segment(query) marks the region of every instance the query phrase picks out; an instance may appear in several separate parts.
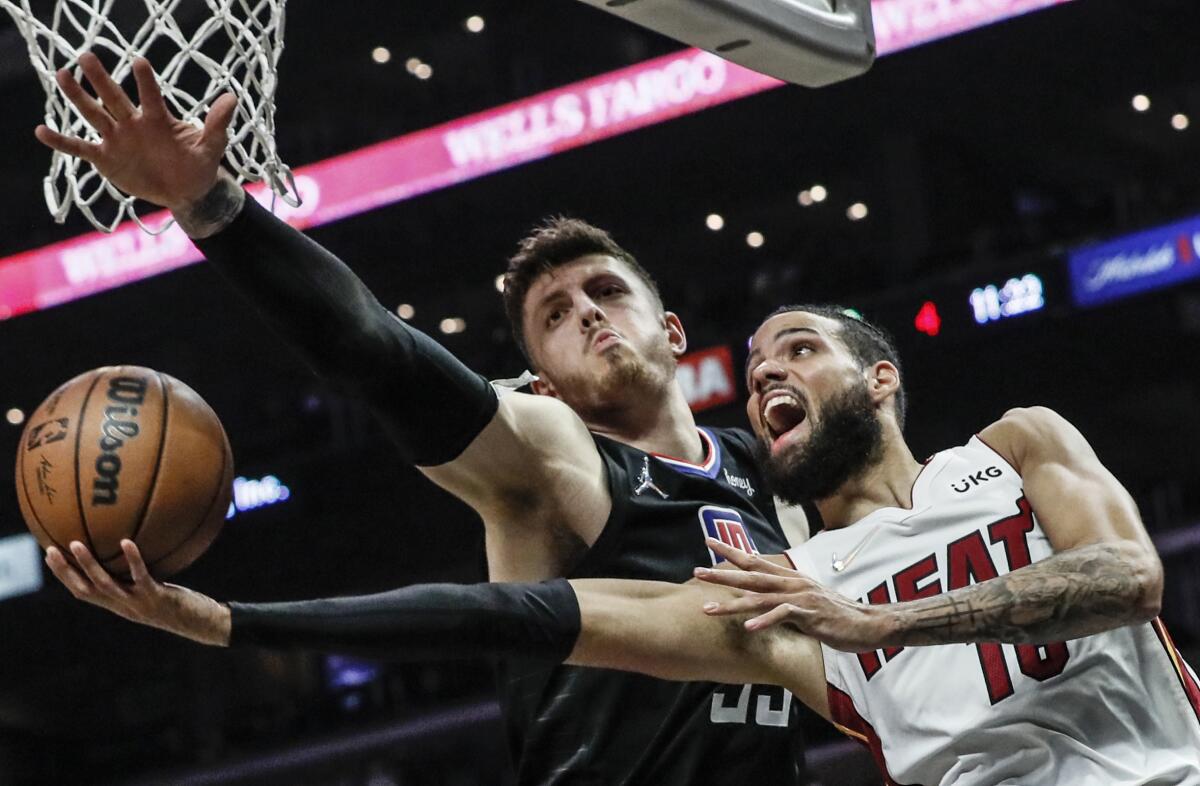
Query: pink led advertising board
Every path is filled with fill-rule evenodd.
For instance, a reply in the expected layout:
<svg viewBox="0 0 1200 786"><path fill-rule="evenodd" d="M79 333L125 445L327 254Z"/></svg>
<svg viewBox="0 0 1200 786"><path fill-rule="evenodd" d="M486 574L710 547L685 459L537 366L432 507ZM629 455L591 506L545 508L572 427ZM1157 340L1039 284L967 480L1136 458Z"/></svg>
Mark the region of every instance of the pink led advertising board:
<svg viewBox="0 0 1200 786"><path fill-rule="evenodd" d="M692 49L664 56L296 169L296 183L303 205L293 208L276 200L276 213L299 228L320 225L665 121L780 86L781 82L729 63L709 53ZM177 226L157 235L146 234L130 221L111 234L91 233L0 260L0 320L46 308L194 263L201 257ZM1068 0L873 0L878 53L884 55ZM144 219L152 227L168 219L164 211ZM271 194L260 186L249 189L260 200L270 200Z"/></svg>

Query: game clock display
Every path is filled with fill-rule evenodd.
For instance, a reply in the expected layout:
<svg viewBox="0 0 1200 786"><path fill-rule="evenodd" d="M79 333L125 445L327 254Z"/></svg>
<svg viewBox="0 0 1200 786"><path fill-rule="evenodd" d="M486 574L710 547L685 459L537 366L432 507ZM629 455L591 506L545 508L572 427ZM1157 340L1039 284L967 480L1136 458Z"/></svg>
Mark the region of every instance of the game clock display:
<svg viewBox="0 0 1200 786"><path fill-rule="evenodd" d="M1014 329L1037 320L1055 305L1056 294L1064 288L1060 276L1052 263L1032 264L1027 260L1019 268L942 280L894 301L863 304L864 313L873 315L886 325L895 326L897 337L906 337L919 343L971 341L987 338L1006 331L1009 324Z"/></svg>
<svg viewBox="0 0 1200 786"><path fill-rule="evenodd" d="M1010 278L1002 285L989 284L973 290L969 296L969 300L975 322L981 325L1041 310L1045 305L1045 292L1041 277L1031 273L1020 277Z"/></svg>

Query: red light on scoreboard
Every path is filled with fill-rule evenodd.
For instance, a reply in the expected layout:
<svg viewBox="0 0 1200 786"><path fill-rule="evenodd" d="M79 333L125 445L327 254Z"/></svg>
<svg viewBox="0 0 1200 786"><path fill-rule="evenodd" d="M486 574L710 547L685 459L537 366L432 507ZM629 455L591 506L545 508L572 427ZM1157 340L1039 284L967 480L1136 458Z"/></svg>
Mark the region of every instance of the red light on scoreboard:
<svg viewBox="0 0 1200 786"><path fill-rule="evenodd" d="M925 301L914 319L914 325L916 330L929 336L937 336L940 331L942 320L935 303L931 301Z"/></svg>

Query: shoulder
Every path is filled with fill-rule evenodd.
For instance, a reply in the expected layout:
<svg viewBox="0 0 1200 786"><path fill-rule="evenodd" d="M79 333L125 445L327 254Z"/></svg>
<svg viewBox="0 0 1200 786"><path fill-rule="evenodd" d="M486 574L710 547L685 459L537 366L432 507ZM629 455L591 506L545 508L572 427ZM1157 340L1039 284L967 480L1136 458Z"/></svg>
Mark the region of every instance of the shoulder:
<svg viewBox="0 0 1200 786"><path fill-rule="evenodd" d="M1050 408L1041 405L1010 409L998 420L979 432L979 439L997 452L1020 472L1022 466L1032 461L1050 459L1068 455L1078 450L1091 450L1082 434L1065 418Z"/></svg>
<svg viewBox="0 0 1200 786"><path fill-rule="evenodd" d="M504 395L500 400L498 417L516 434L524 441L549 446L562 441L592 443L591 434L578 414L562 401L553 397L517 392Z"/></svg>

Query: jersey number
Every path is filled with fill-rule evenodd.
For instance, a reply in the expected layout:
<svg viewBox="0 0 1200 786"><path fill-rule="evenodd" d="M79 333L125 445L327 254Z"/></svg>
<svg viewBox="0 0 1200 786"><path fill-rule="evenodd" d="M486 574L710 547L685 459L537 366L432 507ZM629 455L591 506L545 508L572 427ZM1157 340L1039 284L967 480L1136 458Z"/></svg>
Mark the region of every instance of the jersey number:
<svg viewBox="0 0 1200 786"><path fill-rule="evenodd" d="M787 727L792 699L790 691L779 687L746 684L721 686L714 693L711 700L710 719L712 723L731 724L747 724L752 694L756 694L754 722L760 726Z"/></svg>
<svg viewBox="0 0 1200 786"><path fill-rule="evenodd" d="M1066 642L1055 642L1045 645L1020 644L1016 646L1018 665L1023 674L1040 682L1062 673L1069 658ZM975 644L990 700L993 705L1013 694L1014 690L1002 644L990 642Z"/></svg>

